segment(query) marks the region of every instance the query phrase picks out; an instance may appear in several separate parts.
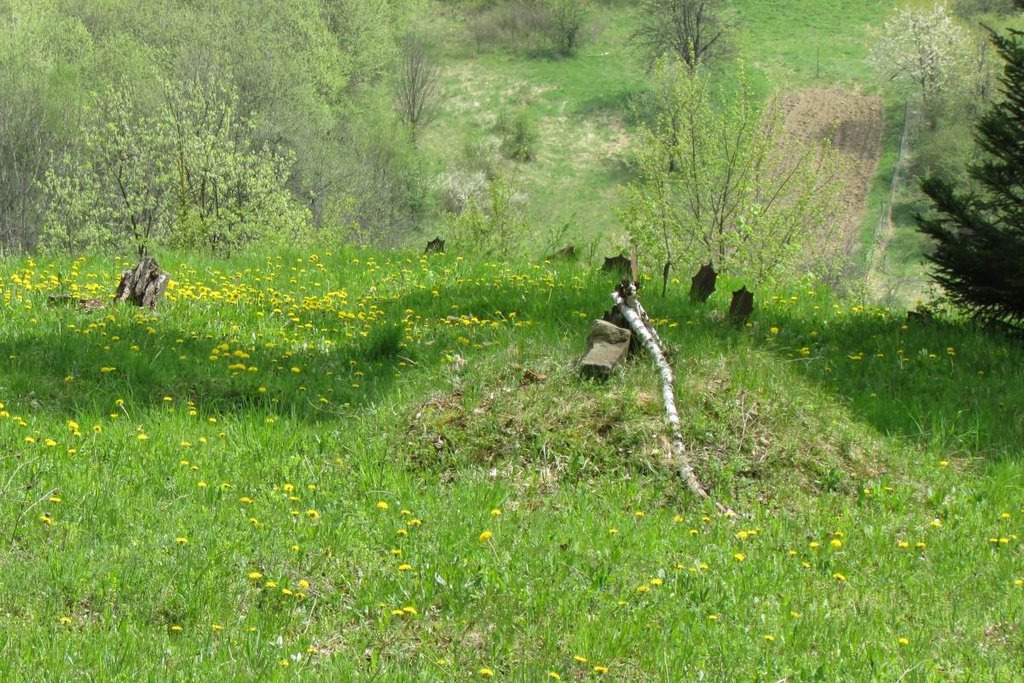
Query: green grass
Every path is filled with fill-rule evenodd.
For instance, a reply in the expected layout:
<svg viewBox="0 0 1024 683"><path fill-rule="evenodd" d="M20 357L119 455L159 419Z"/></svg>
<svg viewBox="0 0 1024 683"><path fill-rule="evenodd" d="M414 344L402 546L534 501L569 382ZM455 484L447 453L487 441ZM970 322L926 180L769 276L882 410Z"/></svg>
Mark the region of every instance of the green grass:
<svg viewBox="0 0 1024 683"><path fill-rule="evenodd" d="M574 227L569 237L579 245L593 241L609 252L623 244L622 227L617 216L621 186L632 178L628 146L635 126L629 111L633 98L648 92L651 85L638 56L626 43L636 21L630 3L595 3L591 18L591 39L570 59L534 58L501 50L477 54L467 38L464 15L449 8L437 8L424 27L442 47L442 103L437 119L425 130L420 144L440 169L460 167L464 144L490 134L498 114L526 107L537 117L541 133L535 162L506 164L506 169L528 196L531 218L548 229L568 222ZM760 92L833 85L875 92L871 74L864 60L875 32L896 3L843 1L769 2L743 0L735 5L737 28L733 37L734 57L719 64L719 79L727 88L737 82L737 64L742 61L753 86Z"/></svg>
<svg viewBox="0 0 1024 683"><path fill-rule="evenodd" d="M0 556L0 680L443 680L477 678L488 668L497 680L544 680L552 670L564 680L1015 680L1024 666L1021 480L1024 475L1024 351L1016 341L947 320L909 321L888 310L851 305L810 286L764 297L749 327L738 330L715 320L727 299L719 292L706 307L684 303L680 286L644 301L674 354L685 440L702 479L739 516L727 519L689 497L665 458L657 373L637 357L604 385L578 380L574 366L590 321L608 306L609 281L576 266L486 264L450 256L422 257L355 252L269 255L226 262L182 256L162 259L176 281L156 312L114 308L92 313L46 304L49 292L108 297L121 264L100 258L0 264L0 487L5 550Z"/></svg>

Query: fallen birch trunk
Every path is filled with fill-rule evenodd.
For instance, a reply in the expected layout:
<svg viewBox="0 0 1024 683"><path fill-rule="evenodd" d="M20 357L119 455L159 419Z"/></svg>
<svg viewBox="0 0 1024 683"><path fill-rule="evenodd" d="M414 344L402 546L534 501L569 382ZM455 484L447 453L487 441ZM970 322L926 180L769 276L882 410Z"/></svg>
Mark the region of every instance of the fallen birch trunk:
<svg viewBox="0 0 1024 683"><path fill-rule="evenodd" d="M674 389L674 374L664 352L661 340L636 296L636 285L625 280L612 292L612 299L617 309L628 322L633 333L651 355L662 377L662 394L665 410L670 427L673 453L679 465L680 475L690 490L699 498L708 499L709 495L698 479L688 459L681 431L681 423L675 402ZM716 501L717 509L726 514L732 512Z"/></svg>

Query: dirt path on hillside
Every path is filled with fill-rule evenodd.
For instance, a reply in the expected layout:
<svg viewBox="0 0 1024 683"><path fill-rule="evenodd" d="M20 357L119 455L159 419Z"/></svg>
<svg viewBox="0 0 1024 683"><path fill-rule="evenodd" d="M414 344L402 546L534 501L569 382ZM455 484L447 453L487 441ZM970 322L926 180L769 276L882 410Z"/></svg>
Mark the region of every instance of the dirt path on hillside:
<svg viewBox="0 0 1024 683"><path fill-rule="evenodd" d="M782 100L785 130L797 139L805 141L818 141L829 139L842 158L841 178L846 188L841 198L838 238L818 245L813 245L816 252L842 256L844 274L853 274L861 246L862 229L870 183L876 171L881 153L884 122L884 108L880 98L837 88L809 88L785 94Z"/></svg>

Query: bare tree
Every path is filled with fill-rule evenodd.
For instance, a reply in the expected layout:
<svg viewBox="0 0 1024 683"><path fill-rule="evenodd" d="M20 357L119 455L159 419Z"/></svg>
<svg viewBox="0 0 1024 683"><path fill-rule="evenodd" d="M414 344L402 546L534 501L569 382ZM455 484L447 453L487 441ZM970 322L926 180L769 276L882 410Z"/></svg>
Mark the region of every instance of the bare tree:
<svg viewBox="0 0 1024 683"><path fill-rule="evenodd" d="M432 116L438 93L438 67L430 55L428 45L421 38L409 34L403 43L400 59L400 70L396 86L395 103L396 112L404 124L409 127L414 142L420 128L428 122Z"/></svg>
<svg viewBox="0 0 1024 683"><path fill-rule="evenodd" d="M728 35L732 23L727 0L639 0L637 6L639 24L628 41L640 53L650 69L661 59L667 56L680 60L691 68L696 65L726 52Z"/></svg>

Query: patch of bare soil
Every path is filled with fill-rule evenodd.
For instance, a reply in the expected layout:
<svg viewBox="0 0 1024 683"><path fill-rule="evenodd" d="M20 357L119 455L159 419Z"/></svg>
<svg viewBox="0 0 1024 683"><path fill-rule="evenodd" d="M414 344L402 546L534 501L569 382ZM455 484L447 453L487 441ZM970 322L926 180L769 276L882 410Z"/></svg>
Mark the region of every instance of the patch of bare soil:
<svg viewBox="0 0 1024 683"><path fill-rule="evenodd" d="M786 94L782 99L786 132L798 140L807 141L829 140L842 157L841 178L845 189L841 197L838 238L833 245L819 245L833 254L844 255L843 262L852 262L851 256L859 249L861 233L870 184L876 170L881 153L884 122L884 109L880 98L837 88L809 88Z"/></svg>

